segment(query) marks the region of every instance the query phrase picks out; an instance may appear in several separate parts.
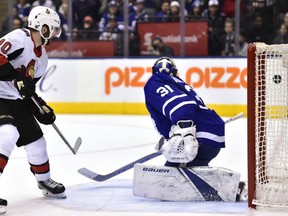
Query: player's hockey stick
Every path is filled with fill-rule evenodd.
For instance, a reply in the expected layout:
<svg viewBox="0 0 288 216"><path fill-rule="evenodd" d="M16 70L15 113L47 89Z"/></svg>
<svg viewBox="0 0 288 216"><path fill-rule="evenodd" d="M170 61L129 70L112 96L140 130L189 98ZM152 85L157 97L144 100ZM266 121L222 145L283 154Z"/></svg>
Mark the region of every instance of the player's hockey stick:
<svg viewBox="0 0 288 216"><path fill-rule="evenodd" d="M143 163L156 157L162 154L161 152L154 152L130 163L108 174L104 175L98 174L86 168L82 168L78 170L78 172L86 177L96 181L105 181L126 171L132 168L133 168L136 163Z"/></svg>
<svg viewBox="0 0 288 216"><path fill-rule="evenodd" d="M74 154L76 154L82 143L82 141L81 137L78 137L75 143L73 149L72 147L62 133L58 128L55 123L52 123L53 128L54 128L59 135L67 146L71 151ZM31 98L32 100L38 108L42 115L43 113L44 115L44 111L41 106L35 98L35 97L32 96Z"/></svg>
<svg viewBox="0 0 288 216"><path fill-rule="evenodd" d="M145 156L126 165L108 174L104 175L98 174L86 168L81 168L77 171L82 175L95 181L99 181L100 182L105 181L126 171L132 168L133 168L136 163L143 163L156 157L157 157L163 153L159 151L158 151ZM226 124L243 117L244 115L244 113L242 112L226 120L225 123ZM164 139L162 136L161 138L158 142L158 146L159 144L161 146L164 141Z"/></svg>
<svg viewBox="0 0 288 216"><path fill-rule="evenodd" d="M244 113L242 112L238 114L226 120L225 119L225 124L229 123L238 119L244 117Z"/></svg>

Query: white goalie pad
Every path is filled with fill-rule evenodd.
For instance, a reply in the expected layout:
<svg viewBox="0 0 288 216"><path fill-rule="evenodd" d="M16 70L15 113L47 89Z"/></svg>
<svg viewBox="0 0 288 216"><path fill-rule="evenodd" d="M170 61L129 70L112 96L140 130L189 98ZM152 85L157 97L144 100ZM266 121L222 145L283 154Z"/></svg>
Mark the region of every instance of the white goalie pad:
<svg viewBox="0 0 288 216"><path fill-rule="evenodd" d="M136 164L134 168L133 194L136 196L158 199L166 201L235 201L241 174L225 168L208 166L185 168L179 168L155 165Z"/></svg>

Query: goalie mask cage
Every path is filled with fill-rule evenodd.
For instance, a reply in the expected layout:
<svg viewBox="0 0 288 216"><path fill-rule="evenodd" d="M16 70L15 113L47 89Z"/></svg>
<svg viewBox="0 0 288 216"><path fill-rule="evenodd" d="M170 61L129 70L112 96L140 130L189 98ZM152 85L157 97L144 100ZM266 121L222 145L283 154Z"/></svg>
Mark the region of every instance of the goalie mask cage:
<svg viewBox="0 0 288 216"><path fill-rule="evenodd" d="M248 98L248 189L248 202L249 206L255 208L260 207L288 207L288 121L287 117L288 97L288 86L287 82L288 76L288 45L267 45L263 43L251 43L248 48L248 72L247 74L248 90L247 94Z"/></svg>

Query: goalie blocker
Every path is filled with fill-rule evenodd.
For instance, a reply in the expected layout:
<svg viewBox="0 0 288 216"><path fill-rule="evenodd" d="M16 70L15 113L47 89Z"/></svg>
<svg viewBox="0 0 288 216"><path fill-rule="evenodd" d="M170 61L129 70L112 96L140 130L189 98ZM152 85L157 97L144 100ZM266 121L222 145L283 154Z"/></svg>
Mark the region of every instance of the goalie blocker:
<svg viewBox="0 0 288 216"><path fill-rule="evenodd" d="M231 170L225 168L217 167L203 166L187 168L180 168L156 165L150 165L136 164L134 167L134 171L133 194L136 196L158 199L165 201L236 201L236 200L240 178L240 174Z"/></svg>

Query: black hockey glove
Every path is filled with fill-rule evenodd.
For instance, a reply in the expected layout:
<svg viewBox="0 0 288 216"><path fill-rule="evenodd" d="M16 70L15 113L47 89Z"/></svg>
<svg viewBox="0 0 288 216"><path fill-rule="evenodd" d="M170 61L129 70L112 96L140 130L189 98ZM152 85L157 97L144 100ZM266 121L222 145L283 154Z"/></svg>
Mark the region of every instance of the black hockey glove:
<svg viewBox="0 0 288 216"><path fill-rule="evenodd" d="M18 91L21 96L26 99L26 98L30 98L35 92L35 84L32 77L30 75L27 71L27 69L23 66L17 71L19 72L15 80L14 81L14 85Z"/></svg>
<svg viewBox="0 0 288 216"><path fill-rule="evenodd" d="M38 121L43 124L48 125L54 123L56 117L52 108L49 106L47 104L42 98L37 96L35 92L34 95L34 97L37 101L41 107L43 111L43 113L39 110L38 106L30 99L30 108L33 114Z"/></svg>

